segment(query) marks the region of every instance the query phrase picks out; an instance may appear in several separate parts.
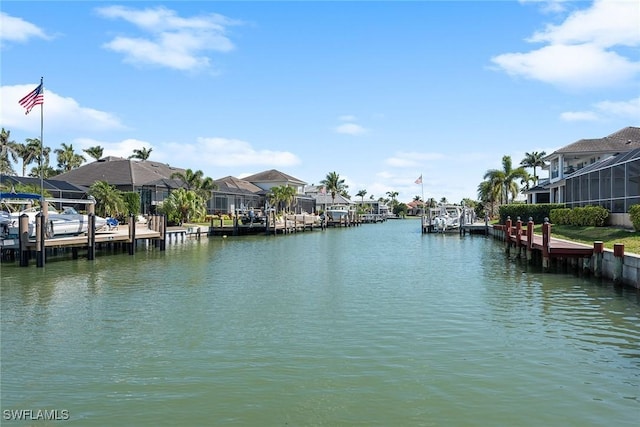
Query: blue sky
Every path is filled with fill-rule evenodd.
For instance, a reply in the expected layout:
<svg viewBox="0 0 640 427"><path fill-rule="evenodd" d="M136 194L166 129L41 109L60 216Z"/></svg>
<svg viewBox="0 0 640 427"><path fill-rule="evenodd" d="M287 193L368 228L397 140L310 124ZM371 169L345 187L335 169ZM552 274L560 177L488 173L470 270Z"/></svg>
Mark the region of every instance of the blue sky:
<svg viewBox="0 0 640 427"><path fill-rule="evenodd" d="M516 166L528 151L552 151L583 138L599 138L640 122L640 4L636 1L565 1L279 2L273 1L243 2L182 1L178 2L4 1L0 4L1 124L17 142L40 137L40 107L27 116L17 102L44 78L44 144L54 149L64 142L79 150L100 144L108 155L127 157L137 148L153 149L149 159L201 171L215 180L229 175L240 177L274 168L314 185L334 171L346 180L353 199L360 189L377 198L393 190L405 203L420 195L457 202L464 198L477 199L477 187L487 169L500 168L502 155L510 155ZM423 186L414 184L422 174Z"/></svg>

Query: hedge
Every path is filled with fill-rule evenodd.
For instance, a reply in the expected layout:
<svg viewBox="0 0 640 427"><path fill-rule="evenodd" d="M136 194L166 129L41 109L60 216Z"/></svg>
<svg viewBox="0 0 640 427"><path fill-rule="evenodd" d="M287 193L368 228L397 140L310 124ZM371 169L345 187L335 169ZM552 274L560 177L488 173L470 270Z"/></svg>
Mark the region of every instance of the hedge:
<svg viewBox="0 0 640 427"><path fill-rule="evenodd" d="M510 216L514 224L518 217L525 223L529 221L530 216L536 224L543 223L545 218L550 218L550 213L552 209L560 209L566 206L563 204L523 204L519 203L515 204L504 205L499 207L500 223L504 224L508 216Z"/></svg>
<svg viewBox="0 0 640 427"><path fill-rule="evenodd" d="M609 211L605 208L600 206L586 206L584 207L578 207L570 209L565 208L559 209L553 209L550 213L550 221L555 224L562 225L587 226L593 226L600 227L605 225L606 219L609 215Z"/></svg>
<svg viewBox="0 0 640 427"><path fill-rule="evenodd" d="M633 225L633 226L636 231L640 231L640 204L634 204L636 205L632 205L629 209L630 219Z"/></svg>

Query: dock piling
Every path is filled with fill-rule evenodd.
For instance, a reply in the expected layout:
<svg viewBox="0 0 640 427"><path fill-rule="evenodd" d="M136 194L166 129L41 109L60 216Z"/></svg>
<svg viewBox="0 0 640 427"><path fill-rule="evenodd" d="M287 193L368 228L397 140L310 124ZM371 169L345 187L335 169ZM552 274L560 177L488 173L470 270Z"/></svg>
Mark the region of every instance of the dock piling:
<svg viewBox="0 0 640 427"><path fill-rule="evenodd" d="M623 275L624 253L624 244L616 243L614 246L614 262L613 277L613 281L615 285L621 285L623 282Z"/></svg>
<svg viewBox="0 0 640 427"><path fill-rule="evenodd" d="M602 265L603 261L604 245L602 241L594 241L594 256L595 260L594 265L594 276L599 279L602 275Z"/></svg>

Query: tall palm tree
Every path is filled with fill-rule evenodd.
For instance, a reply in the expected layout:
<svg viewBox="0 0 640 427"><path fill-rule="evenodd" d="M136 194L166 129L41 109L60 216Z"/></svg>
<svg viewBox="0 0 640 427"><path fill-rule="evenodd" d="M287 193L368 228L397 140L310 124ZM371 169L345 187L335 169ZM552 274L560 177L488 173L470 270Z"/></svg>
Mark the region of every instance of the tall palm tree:
<svg viewBox="0 0 640 427"><path fill-rule="evenodd" d="M486 180L481 182L478 186L478 196L480 200L484 205L489 204L490 208L487 213L491 216L495 215L494 214L495 208L495 203L500 196L502 192L500 186L496 186L491 180Z"/></svg>
<svg viewBox="0 0 640 427"><path fill-rule="evenodd" d="M16 144L16 149L17 155L22 161L22 176L26 176L26 169L28 165L34 162L39 159L40 155L40 146L41 148L40 140L36 138L35 139L27 138L24 144Z"/></svg>
<svg viewBox="0 0 640 427"><path fill-rule="evenodd" d="M10 131L5 130L3 127L0 133L0 173L11 175L15 175L12 162L17 162L18 156L16 147L16 143L10 139Z"/></svg>
<svg viewBox="0 0 640 427"><path fill-rule="evenodd" d="M501 202L508 204L509 202L509 194L511 194L513 200L519 190L519 188L515 180L519 178L521 179L526 178L527 174L526 170L522 167L516 168L512 168L512 160L510 156L505 155L502 159L503 170L495 169L489 170L485 172L484 179L490 181L495 186L499 186L501 190Z"/></svg>
<svg viewBox="0 0 640 427"><path fill-rule="evenodd" d="M83 150L87 155L97 161L101 159L103 155L104 149L103 147L99 146L93 146Z"/></svg>
<svg viewBox="0 0 640 427"><path fill-rule="evenodd" d="M533 168L533 182L535 185L538 181L538 177L536 173L537 167L542 167L546 165L546 163L543 159L546 155L545 151L540 152L532 152L530 153L526 152L524 158L521 162L520 165L524 167Z"/></svg>
<svg viewBox="0 0 640 427"><path fill-rule="evenodd" d="M523 190L529 190L532 183L533 184L535 185L536 181L535 177L527 172L526 171L526 175L521 178L520 183L523 187Z"/></svg>
<svg viewBox="0 0 640 427"><path fill-rule="evenodd" d="M399 192L395 191L390 191L386 193L388 195L391 200L392 206L395 207L397 203L396 197L397 198L399 194Z"/></svg>
<svg viewBox="0 0 640 427"><path fill-rule="evenodd" d="M186 169L184 173L180 172L175 172L171 174L171 178L181 180L185 185L187 189L194 191L204 199L209 199L211 191L216 189L217 187L212 178L208 177L204 177L204 173L200 170L194 171L190 169Z"/></svg>
<svg viewBox="0 0 640 427"><path fill-rule="evenodd" d="M344 179L340 178L339 174L334 171L327 174L324 180L320 182L330 193L332 197L332 203L335 203L336 194L342 194L349 188L346 184Z"/></svg>
<svg viewBox="0 0 640 427"><path fill-rule="evenodd" d="M278 211L281 203L284 205L282 210L290 210L291 205L295 199L297 192L296 188L286 185L280 186L275 186L270 189L268 196L269 202L272 206L276 206L276 210Z"/></svg>
<svg viewBox="0 0 640 427"><path fill-rule="evenodd" d="M356 193L357 198L358 197L361 197L361 201L364 207L364 197L367 193L367 190L361 190Z"/></svg>
<svg viewBox="0 0 640 427"><path fill-rule="evenodd" d="M154 148L148 148L144 147L141 149L134 149L132 155L127 158L130 159L136 159L144 161L144 160L148 160L153 149Z"/></svg>
<svg viewBox="0 0 640 427"><path fill-rule="evenodd" d="M60 168L62 172L67 172L82 165L82 164L86 159L81 155L75 152L72 144L67 145L66 143L62 143L60 148L53 150L57 155L58 168Z"/></svg>

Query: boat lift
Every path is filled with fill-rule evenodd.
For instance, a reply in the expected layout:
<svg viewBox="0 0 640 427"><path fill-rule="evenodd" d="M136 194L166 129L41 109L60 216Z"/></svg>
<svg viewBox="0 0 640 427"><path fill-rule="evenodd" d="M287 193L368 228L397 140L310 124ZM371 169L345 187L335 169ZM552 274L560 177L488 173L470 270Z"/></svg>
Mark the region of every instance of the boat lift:
<svg viewBox="0 0 640 427"><path fill-rule="evenodd" d="M44 267L45 261L45 239L47 238L46 227L47 221L48 203L65 203L82 204L87 205L87 210L89 214L89 230L87 234L88 238L89 258L93 259L95 252L95 231L94 227L95 221L94 217L96 200L92 195L85 199L45 198L40 195L32 193L0 192L0 202L4 204L25 204L24 200L36 200L40 201L41 207L39 217L36 222L36 259L38 267ZM21 217L18 226L19 230L20 266L28 265L28 258L26 248L28 241L28 224L25 216Z"/></svg>

